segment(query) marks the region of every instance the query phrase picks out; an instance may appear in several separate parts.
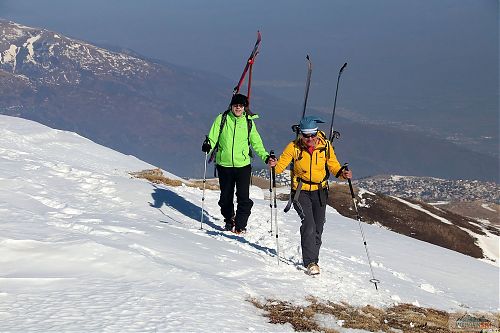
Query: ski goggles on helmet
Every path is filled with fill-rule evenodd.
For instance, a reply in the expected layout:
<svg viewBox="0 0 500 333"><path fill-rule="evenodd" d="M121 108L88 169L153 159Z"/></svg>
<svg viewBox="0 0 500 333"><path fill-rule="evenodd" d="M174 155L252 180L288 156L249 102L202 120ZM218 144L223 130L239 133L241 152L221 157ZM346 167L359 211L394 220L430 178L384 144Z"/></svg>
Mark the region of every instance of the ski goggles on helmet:
<svg viewBox="0 0 500 333"><path fill-rule="evenodd" d="M317 136L317 132L312 133L308 133L308 134L302 132L301 134L303 135L301 136L307 139L310 138L315 138Z"/></svg>

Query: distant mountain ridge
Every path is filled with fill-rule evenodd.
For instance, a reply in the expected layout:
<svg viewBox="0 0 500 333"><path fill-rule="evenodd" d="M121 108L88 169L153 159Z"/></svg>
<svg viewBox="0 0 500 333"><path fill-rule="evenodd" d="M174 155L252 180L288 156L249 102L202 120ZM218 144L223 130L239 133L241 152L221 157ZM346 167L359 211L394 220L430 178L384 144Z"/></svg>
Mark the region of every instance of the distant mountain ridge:
<svg viewBox="0 0 500 333"><path fill-rule="evenodd" d="M35 29L15 24L10 24L10 29L4 29L4 34L1 43L11 42L9 48L1 53L0 62L4 70L21 75L25 73L29 75L30 80L35 86L43 84L52 85L76 85L81 83L87 76L91 75L107 79L126 80L144 77L162 70L138 58L121 53L116 53L48 31Z"/></svg>
<svg viewBox="0 0 500 333"><path fill-rule="evenodd" d="M4 31L0 39L0 86L2 93L0 100L0 108L4 114L13 115L37 121L56 128L71 130L128 154L136 155L158 165L171 165L173 169L179 169L183 165L179 162L184 154L180 154L178 149L171 149L176 139L206 131L206 121L209 115L199 117L205 121L191 121L195 110L203 110L205 103L224 110L225 106L220 96L224 94L210 78L204 78L202 73L190 72L141 58L131 52L116 52L95 46L83 41L75 40L47 30L27 27L8 21L0 20L0 30ZM208 81L211 85L209 92L204 86Z"/></svg>
<svg viewBox="0 0 500 333"><path fill-rule="evenodd" d="M30 119L52 127L76 132L99 143L124 153L136 156L150 163L172 171L181 176L199 177L203 171L203 158L200 145L214 118L226 109L235 82L218 75L179 66L141 56L134 51L118 48L103 48L43 29L27 27L16 23L0 19L0 90L0 113ZM479 179L498 181L498 162L496 158L471 151L443 141L387 127L356 123L337 116L336 125L343 137L335 143L337 154L342 161L348 161L358 177L387 173L425 175L454 179L472 176ZM289 127L298 121L300 106L275 98L256 88L252 95L252 110L261 115L257 125L267 149L274 149L277 153L294 137ZM467 171L475 167L480 169L473 174ZM262 166L262 161L255 161L255 167ZM209 175L213 169L209 165Z"/></svg>

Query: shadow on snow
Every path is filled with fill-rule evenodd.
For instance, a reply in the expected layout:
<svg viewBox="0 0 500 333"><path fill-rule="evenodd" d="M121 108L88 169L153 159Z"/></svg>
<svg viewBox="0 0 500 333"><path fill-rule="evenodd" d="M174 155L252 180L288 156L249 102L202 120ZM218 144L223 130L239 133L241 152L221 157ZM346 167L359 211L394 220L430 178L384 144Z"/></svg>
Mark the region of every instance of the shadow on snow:
<svg viewBox="0 0 500 333"><path fill-rule="evenodd" d="M153 184L154 190L152 194L153 203L149 203L151 207L159 209L161 213L177 223L183 223L164 213L161 209L163 204L194 220L200 220L201 216L201 207L194 204L188 201L184 198L176 193L166 188L161 188ZM276 255L276 250L253 243L241 236L235 234L231 234L223 229L222 227L214 223L212 220L218 220L218 219L210 215L204 210L203 213L203 217L204 225L210 226L213 230L206 230L207 234L214 236L221 236L230 239L236 240L241 243L246 244L254 248L267 254Z"/></svg>

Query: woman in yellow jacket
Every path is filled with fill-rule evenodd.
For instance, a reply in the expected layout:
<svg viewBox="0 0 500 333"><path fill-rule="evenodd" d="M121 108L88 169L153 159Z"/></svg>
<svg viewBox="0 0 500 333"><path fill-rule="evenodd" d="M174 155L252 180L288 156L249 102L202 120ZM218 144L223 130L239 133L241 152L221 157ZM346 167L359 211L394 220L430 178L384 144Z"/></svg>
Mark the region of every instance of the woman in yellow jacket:
<svg viewBox="0 0 500 333"><path fill-rule="evenodd" d="M275 168L275 173L282 173L293 160L292 181L292 188L293 206L301 218L301 225L300 229L303 264L307 269L308 274L312 275L319 274L320 270L318 265L322 234L325 221L325 215L328 193L328 180L330 173L339 178L347 179L352 177L351 171L342 169L337 159L333 148L323 132L318 130L318 123L325 123L320 119L314 116L307 116L300 121L299 128L300 134L298 138L287 145L279 159L270 161L270 166Z"/></svg>

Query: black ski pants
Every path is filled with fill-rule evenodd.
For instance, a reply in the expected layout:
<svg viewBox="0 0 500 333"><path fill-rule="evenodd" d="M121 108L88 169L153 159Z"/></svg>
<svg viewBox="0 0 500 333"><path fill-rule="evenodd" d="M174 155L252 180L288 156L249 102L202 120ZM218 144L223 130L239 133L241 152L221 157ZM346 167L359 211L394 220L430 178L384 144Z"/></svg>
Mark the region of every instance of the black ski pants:
<svg viewBox="0 0 500 333"><path fill-rule="evenodd" d="M235 225L236 229L241 230L246 229L248 219L250 215L253 202L249 197L249 190L251 174L251 165L243 167L224 167L217 165L217 169L221 194L220 195L220 199L218 203L221 208L221 212L226 221L230 221L234 214L234 205L233 201L234 195L234 189L236 185L237 208L235 218Z"/></svg>
<svg viewBox="0 0 500 333"><path fill-rule="evenodd" d="M294 202L294 207L297 212L302 217L300 230L301 238L301 243L303 262L303 264L306 268L310 263L319 263L319 253L322 242L322 236L325 219L326 204L328 193L326 189L322 189L315 191L306 191L302 190L299 195L297 202Z"/></svg>

